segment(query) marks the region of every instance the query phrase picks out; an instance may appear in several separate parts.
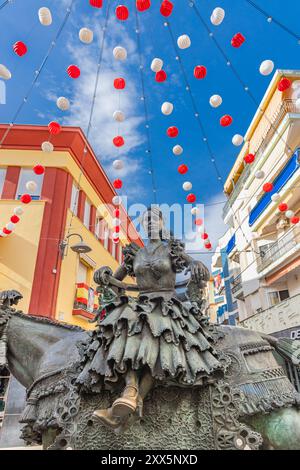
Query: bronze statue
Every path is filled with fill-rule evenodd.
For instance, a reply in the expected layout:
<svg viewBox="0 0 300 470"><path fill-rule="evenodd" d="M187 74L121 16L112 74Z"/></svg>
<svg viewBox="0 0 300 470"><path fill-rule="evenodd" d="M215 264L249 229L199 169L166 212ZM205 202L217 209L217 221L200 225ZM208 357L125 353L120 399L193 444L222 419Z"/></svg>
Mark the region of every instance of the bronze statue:
<svg viewBox="0 0 300 470"><path fill-rule="evenodd" d="M300 449L300 396L287 376L287 372L274 356L275 350L286 362L289 373L299 374L300 358L300 342L276 338L243 328L210 324L204 310L203 289L208 278L208 271L203 265L186 255L183 244L165 233L160 212L153 210L146 213L143 222L149 233L149 244L143 249L132 244L124 248L124 262L113 276L109 267L100 268L95 274L101 299L96 328L90 332L44 318L27 315L13 309L21 295L5 291L0 297L0 360L27 390L27 404L21 420L24 425L22 437L29 443L42 443L45 449L204 449ZM185 294L176 294L176 273L190 270L190 278ZM127 275L136 278L136 284L128 284L123 281ZM137 297L128 294L137 291Z"/></svg>
<svg viewBox="0 0 300 470"><path fill-rule="evenodd" d="M212 345L211 337L205 326L198 307L188 299L182 301L175 293L176 273L189 270L191 274L191 281L200 290L209 279L209 272L201 262L195 261L186 254L182 242L173 239L163 240L163 218L160 212L152 208L145 213L143 223L149 238L148 246L140 249L133 245L126 247L124 261L112 278L121 281L128 275L136 278L139 298L128 298L123 294L106 307L107 316L99 325L86 347L83 370L77 381L90 391L106 388L114 389L124 382L126 385L120 397L115 400L109 409L95 411L93 415L104 424L117 429L126 418L138 410L140 416L144 399L156 381L162 384L177 384L183 386L192 386L214 381L218 377L222 376L223 366L219 361L217 352ZM112 274L110 268L104 266L95 273L94 279L97 284L104 285L108 275ZM97 341L98 347L94 348Z"/></svg>

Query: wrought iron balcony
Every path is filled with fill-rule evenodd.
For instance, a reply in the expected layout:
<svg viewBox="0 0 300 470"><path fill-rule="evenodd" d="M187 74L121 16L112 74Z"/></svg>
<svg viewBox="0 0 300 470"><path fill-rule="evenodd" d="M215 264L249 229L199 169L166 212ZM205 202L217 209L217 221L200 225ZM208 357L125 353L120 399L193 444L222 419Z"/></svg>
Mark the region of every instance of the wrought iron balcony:
<svg viewBox="0 0 300 470"><path fill-rule="evenodd" d="M243 289L241 273L235 277L233 279L231 282L231 288L232 294L235 298L242 299L243 297Z"/></svg>
<svg viewBox="0 0 300 470"><path fill-rule="evenodd" d="M285 115L289 113L295 113L299 112L293 100L285 100L280 103L277 109L272 116L272 117L268 119L268 124L266 128L266 131L257 145L254 151L256 158L257 162L262 155L272 139ZM245 165L243 171L228 200L224 206L223 211L223 219L227 216L232 206L240 193L243 186L246 181L250 175L252 170L254 171L255 167L254 165Z"/></svg>
<svg viewBox="0 0 300 470"><path fill-rule="evenodd" d="M286 258L299 248L300 242L300 229L297 227L295 227L279 240L273 243L264 253L259 256L257 268L258 272L262 272L269 267L275 262L284 257Z"/></svg>

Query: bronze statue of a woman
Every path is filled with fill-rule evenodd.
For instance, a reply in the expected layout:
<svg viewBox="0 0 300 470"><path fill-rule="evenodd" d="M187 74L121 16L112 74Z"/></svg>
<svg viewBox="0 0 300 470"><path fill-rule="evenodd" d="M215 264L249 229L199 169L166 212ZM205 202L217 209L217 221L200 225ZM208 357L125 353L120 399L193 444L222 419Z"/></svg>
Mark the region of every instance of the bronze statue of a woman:
<svg viewBox="0 0 300 470"><path fill-rule="evenodd" d="M191 299L180 299L175 290L176 273L189 269L192 282L201 289L209 279L209 272L201 262L194 260L185 253L183 243L170 237L166 241L162 235L163 229L163 219L160 210L152 207L143 215L143 225L148 235L149 243L145 248L140 248L133 244L124 248L124 261L114 275L114 279L121 281L128 275L136 278L139 293L138 297L128 297L122 292L106 306L107 315L91 334L90 339L84 346L81 371L76 382L85 390L98 392L102 389L122 390L120 395L108 409L94 411L94 417L115 430L134 413L141 413L143 400L156 383L167 385L175 384L188 387L214 381L222 375L222 366L210 335L205 326L205 320ZM95 272L95 282L102 286L105 282L105 277L111 273L110 268L104 267Z"/></svg>

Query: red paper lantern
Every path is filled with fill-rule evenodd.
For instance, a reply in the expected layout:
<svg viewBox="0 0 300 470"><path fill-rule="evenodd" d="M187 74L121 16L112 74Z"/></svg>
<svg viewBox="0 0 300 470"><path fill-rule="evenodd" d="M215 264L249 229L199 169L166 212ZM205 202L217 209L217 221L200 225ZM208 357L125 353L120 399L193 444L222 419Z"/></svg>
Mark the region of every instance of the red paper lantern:
<svg viewBox="0 0 300 470"><path fill-rule="evenodd" d="M61 127L60 124L54 121L53 121L48 124L48 127L50 134L54 135L58 135L61 131Z"/></svg>
<svg viewBox="0 0 300 470"><path fill-rule="evenodd" d="M29 204L30 203L32 199L30 195L28 194L23 194L20 199L21 202L25 204Z"/></svg>
<svg viewBox="0 0 300 470"><path fill-rule="evenodd" d="M285 203L280 203L278 206L279 211L282 212L286 212L288 209L288 205Z"/></svg>
<svg viewBox="0 0 300 470"><path fill-rule="evenodd" d="M207 240L208 239L208 235L205 231L202 235L201 233L201 237L203 240Z"/></svg>
<svg viewBox="0 0 300 470"><path fill-rule="evenodd" d="M233 118L229 115L223 115L225 116L221 117L220 121L220 125L223 127L227 127L231 125L233 121Z"/></svg>
<svg viewBox="0 0 300 470"><path fill-rule="evenodd" d="M142 12L150 8L151 5L151 1L149 0L136 0L136 7L138 11Z"/></svg>
<svg viewBox="0 0 300 470"><path fill-rule="evenodd" d="M44 174L45 170L45 168L41 165L40 164L36 165L33 169L34 173L37 175L39 175Z"/></svg>
<svg viewBox="0 0 300 470"><path fill-rule="evenodd" d="M90 5L93 7L97 8L101 8L103 5L103 0L90 0Z"/></svg>
<svg viewBox="0 0 300 470"><path fill-rule="evenodd" d="M19 222L20 220L20 219L17 215L13 215L12 217L11 215L10 221L15 224Z"/></svg>
<svg viewBox="0 0 300 470"><path fill-rule="evenodd" d="M2 231L3 231L4 234L8 235L12 233L13 232L7 229L6 228L5 226Z"/></svg>
<svg viewBox="0 0 300 470"><path fill-rule="evenodd" d="M200 66L196 66L194 69L194 75L196 79L203 79L205 78L207 74L207 70L205 66L201 65Z"/></svg>
<svg viewBox="0 0 300 470"><path fill-rule="evenodd" d="M76 79L80 76L81 72L79 67L75 65L71 65L67 68L67 72L68 74L71 78Z"/></svg>
<svg viewBox="0 0 300 470"><path fill-rule="evenodd" d="M126 84L125 80L122 78L116 78L114 81L114 88L120 90L125 88Z"/></svg>
<svg viewBox="0 0 300 470"><path fill-rule="evenodd" d="M237 33L232 39L231 41L231 45L236 48L238 48L245 42L245 38L241 33Z"/></svg>
<svg viewBox="0 0 300 470"><path fill-rule="evenodd" d="M286 79L285 77L281 79L278 84L278 90L282 92L283 92L287 90L291 87L291 82L287 77Z"/></svg>
<svg viewBox="0 0 300 470"><path fill-rule="evenodd" d="M300 218L296 216L293 216L290 220L292 224L298 224L300 220Z"/></svg>
<svg viewBox="0 0 300 470"><path fill-rule="evenodd" d="M211 243L207 243L204 245L206 249L210 250L212 248L212 244Z"/></svg>
<svg viewBox="0 0 300 470"><path fill-rule="evenodd" d="M266 182L263 186L263 191L266 192L271 192L273 189L273 184L269 182L267 184Z"/></svg>
<svg viewBox="0 0 300 470"><path fill-rule="evenodd" d="M115 226L114 229L116 233L119 233L120 231L120 226Z"/></svg>
<svg viewBox="0 0 300 470"><path fill-rule="evenodd" d="M170 16L172 13L174 6L172 2L168 0L164 0L161 5L160 10L161 14L166 17Z"/></svg>
<svg viewBox="0 0 300 470"><path fill-rule="evenodd" d="M115 189L121 189L123 185L123 184L122 180L118 179L116 179L115 181L114 179L113 185Z"/></svg>
<svg viewBox="0 0 300 470"><path fill-rule="evenodd" d="M167 134L170 138L174 138L178 136L179 132L178 128L174 126L167 128Z"/></svg>
<svg viewBox="0 0 300 470"><path fill-rule="evenodd" d="M115 218L119 218L120 214L120 210L118 208L113 210L115 211L113 213Z"/></svg>
<svg viewBox="0 0 300 470"><path fill-rule="evenodd" d="M192 203L194 203L196 201L196 197L195 194L191 193L186 197L187 202Z"/></svg>
<svg viewBox="0 0 300 470"><path fill-rule="evenodd" d="M13 49L16 54L21 57L27 53L27 46L22 41L18 41L13 45Z"/></svg>
<svg viewBox="0 0 300 470"><path fill-rule="evenodd" d="M183 175L184 174L188 172L188 166L184 164L181 164L178 168L178 172Z"/></svg>
<svg viewBox="0 0 300 470"><path fill-rule="evenodd" d="M203 220L200 218L199 218L194 221L194 222L196 226L201 226L203 224Z"/></svg>
<svg viewBox="0 0 300 470"><path fill-rule="evenodd" d="M155 74L155 80L160 83L165 81L167 79L167 75L165 71L163 70L161 70Z"/></svg>
<svg viewBox="0 0 300 470"><path fill-rule="evenodd" d="M127 20L129 16L129 12L128 8L124 5L118 5L116 9L116 16L119 20L123 21Z"/></svg>
<svg viewBox="0 0 300 470"><path fill-rule="evenodd" d="M116 147L120 147L124 145L125 143L125 142L122 136L117 136L113 139L113 143Z"/></svg>
<svg viewBox="0 0 300 470"><path fill-rule="evenodd" d="M119 242L119 238L114 238L112 239L114 244L118 244Z"/></svg>
<svg viewBox="0 0 300 470"><path fill-rule="evenodd" d="M244 161L248 164L249 164L253 163L255 159L255 155L253 154L248 154L244 157Z"/></svg>

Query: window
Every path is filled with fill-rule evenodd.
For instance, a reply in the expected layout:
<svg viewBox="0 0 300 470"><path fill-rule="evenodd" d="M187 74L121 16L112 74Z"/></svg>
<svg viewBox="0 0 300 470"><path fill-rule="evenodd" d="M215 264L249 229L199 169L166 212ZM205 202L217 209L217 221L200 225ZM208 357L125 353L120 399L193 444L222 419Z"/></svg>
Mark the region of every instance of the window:
<svg viewBox="0 0 300 470"><path fill-rule="evenodd" d="M102 216L98 216L96 217L95 230L95 235L97 239L102 241L103 240L104 232L104 221Z"/></svg>
<svg viewBox="0 0 300 470"><path fill-rule="evenodd" d="M89 201L87 199L85 202L84 215L84 217L83 222L85 226L89 229L90 225L90 221L91 205Z"/></svg>
<svg viewBox="0 0 300 470"><path fill-rule="evenodd" d="M38 200L40 199L43 180L43 175L37 175L30 169L21 169L17 191L17 196L15 197L19 200L23 193L29 193L33 200ZM30 181L32 181L36 183L36 189L33 191L29 191L26 187L26 183Z"/></svg>
<svg viewBox="0 0 300 470"><path fill-rule="evenodd" d="M289 298L289 291L287 290L282 290L280 291L268 292L270 306L274 306L285 300Z"/></svg>
<svg viewBox="0 0 300 470"><path fill-rule="evenodd" d="M88 276L88 268L84 263L80 262L79 263L77 275L77 283L82 283L87 284Z"/></svg>
<svg viewBox="0 0 300 470"><path fill-rule="evenodd" d="M0 199L2 194L5 178L6 176L6 169L2 168L0 168Z"/></svg>
<svg viewBox="0 0 300 470"><path fill-rule="evenodd" d="M70 206L70 210L76 215L77 215L78 209L79 189L73 182L72 189Z"/></svg>

